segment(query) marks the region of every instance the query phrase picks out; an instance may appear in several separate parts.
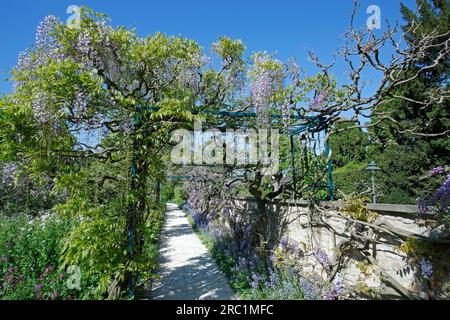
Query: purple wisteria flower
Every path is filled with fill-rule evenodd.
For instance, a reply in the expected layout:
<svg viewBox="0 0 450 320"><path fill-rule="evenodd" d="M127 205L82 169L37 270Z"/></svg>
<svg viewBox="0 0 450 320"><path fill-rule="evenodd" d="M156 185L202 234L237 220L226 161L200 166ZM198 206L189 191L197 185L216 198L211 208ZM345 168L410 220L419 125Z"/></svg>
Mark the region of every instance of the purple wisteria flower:
<svg viewBox="0 0 450 320"><path fill-rule="evenodd" d="M331 267L331 264L327 254L323 251L319 249L314 252L314 256L317 260L322 266L325 270L325 271L329 272Z"/></svg>
<svg viewBox="0 0 450 320"><path fill-rule="evenodd" d="M316 94L314 98L312 100L309 106L314 111L321 111L323 108L326 102L328 95L327 91L323 90Z"/></svg>
<svg viewBox="0 0 450 320"><path fill-rule="evenodd" d="M221 238L222 236L222 231L219 229L214 229L212 230L211 230L210 234L212 238L217 239Z"/></svg>
<svg viewBox="0 0 450 320"><path fill-rule="evenodd" d="M431 200L431 204L439 207L437 209L443 212L448 212L448 210L450 206L450 175L448 175L446 180L444 182L436 191L434 195Z"/></svg>
<svg viewBox="0 0 450 320"><path fill-rule="evenodd" d="M450 175L448 175L446 179L439 188L435 191L434 195L430 198L426 196L421 197L418 203L419 211L421 214L425 214L429 213L431 207L433 207L439 212L446 214L450 211ZM437 172L441 172L438 169Z"/></svg>
<svg viewBox="0 0 450 320"><path fill-rule="evenodd" d="M56 35L57 31L57 27L61 24L60 20L54 16L51 15L44 18L44 19L38 26L36 30L36 37L35 50L25 50L19 54L17 65L15 69L15 80L14 87L15 93L28 79L35 80L36 78L36 70L49 61L56 61L65 59L65 55L63 52L62 47Z"/></svg>
<svg viewBox="0 0 450 320"><path fill-rule="evenodd" d="M288 237L283 237L280 242L280 247L283 252L287 250L288 248L289 241Z"/></svg>
<svg viewBox="0 0 450 320"><path fill-rule="evenodd" d="M87 93L84 89L79 89L75 94L75 99L74 103L73 108L75 115L80 116L84 116L86 115L90 99L89 95Z"/></svg>
<svg viewBox="0 0 450 320"><path fill-rule="evenodd" d="M340 274L338 274L335 276L334 283L334 292L337 294L335 295L340 295L342 291L343 287L343 280Z"/></svg>
<svg viewBox="0 0 450 320"><path fill-rule="evenodd" d="M42 22L40 22L36 30L36 48L44 48L53 47L58 45L56 40L54 36L57 26L61 23L59 19L52 15L48 15L50 16L46 16Z"/></svg>
<svg viewBox="0 0 450 320"><path fill-rule="evenodd" d="M323 295L323 299L326 300L334 300L339 297L339 296L342 292L343 286L343 280L340 274L336 274L336 275L333 282L333 288L330 290L326 290Z"/></svg>
<svg viewBox="0 0 450 320"><path fill-rule="evenodd" d="M14 180L17 173L18 168L18 164L16 163L8 163L3 167L2 180L2 186L5 188L11 188L14 184Z"/></svg>
<svg viewBox="0 0 450 320"><path fill-rule="evenodd" d="M50 105L48 96L41 92L39 92L34 99L32 106L33 108L34 117L37 123L44 125L51 123L55 118L54 114L49 110L48 109L49 103Z"/></svg>
<svg viewBox="0 0 450 320"><path fill-rule="evenodd" d="M264 66L266 64L271 61L266 57L262 56L259 56L254 59L254 68L250 84L250 93L256 108L257 115L260 122L265 123L268 119L269 113L268 105L274 93L281 85L283 76L282 71L278 71L270 70Z"/></svg>
<svg viewBox="0 0 450 320"><path fill-rule="evenodd" d="M78 52L82 55L83 58L88 58L91 51L91 42L92 40L89 32L85 31L86 32L81 32L78 36L76 48Z"/></svg>
<svg viewBox="0 0 450 320"><path fill-rule="evenodd" d="M284 102L281 106L282 122L284 127L287 128L291 123L291 117L293 113L293 110L290 105L288 101L284 101Z"/></svg>
<svg viewBox="0 0 450 320"><path fill-rule="evenodd" d="M423 278L430 280L432 276L433 272L433 267L431 261L428 260L424 258L423 257L419 263L421 274Z"/></svg>

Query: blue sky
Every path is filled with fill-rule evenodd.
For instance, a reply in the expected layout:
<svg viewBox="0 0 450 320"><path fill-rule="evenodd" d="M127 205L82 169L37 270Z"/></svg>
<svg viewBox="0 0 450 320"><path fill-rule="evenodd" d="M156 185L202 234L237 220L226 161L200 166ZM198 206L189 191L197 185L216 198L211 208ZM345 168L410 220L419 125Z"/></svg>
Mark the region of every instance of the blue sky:
<svg viewBox="0 0 450 320"><path fill-rule="evenodd" d="M313 66L306 59L305 48L312 49L328 62L337 47L342 43L341 36L348 27L350 14L352 10L353 0L237 0L224 0L220 1L208 0L132 0L122 1L100 0L83 1L73 0L10 0L1 3L0 12L0 38L2 45L0 52L0 93L10 92L12 84L3 80L8 77L8 72L16 63L19 52L33 44L36 26L47 14L53 14L66 21L68 17L66 10L69 5L86 5L97 11L105 13L110 16L113 25L122 25L136 28L138 33L143 36L160 31L169 35L181 35L195 40L207 49L221 34L244 40L248 55L255 51L265 50L272 53L277 52L278 59L285 60L292 56L296 57L300 65L308 70L313 70ZM365 12L368 5L376 5L380 7L383 22L386 18L392 21L400 18L400 0L361 0L361 7L356 24L363 26L369 15ZM338 64L335 73L339 80L343 81L345 69L342 64ZM414 6L415 0L402 0L409 8Z"/></svg>

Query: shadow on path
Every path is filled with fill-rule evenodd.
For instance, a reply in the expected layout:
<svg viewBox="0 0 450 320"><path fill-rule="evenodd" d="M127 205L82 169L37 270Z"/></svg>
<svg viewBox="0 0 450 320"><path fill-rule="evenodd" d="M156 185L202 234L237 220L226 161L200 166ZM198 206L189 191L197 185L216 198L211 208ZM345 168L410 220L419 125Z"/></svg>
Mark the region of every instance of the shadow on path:
<svg viewBox="0 0 450 320"><path fill-rule="evenodd" d="M151 298L157 300L211 300L216 299L225 300L236 299L234 292L229 286L225 277L220 271L206 248L194 232L183 212L177 208L176 204L167 204L166 218L162 233L159 262L158 280L153 283L151 294Z"/></svg>

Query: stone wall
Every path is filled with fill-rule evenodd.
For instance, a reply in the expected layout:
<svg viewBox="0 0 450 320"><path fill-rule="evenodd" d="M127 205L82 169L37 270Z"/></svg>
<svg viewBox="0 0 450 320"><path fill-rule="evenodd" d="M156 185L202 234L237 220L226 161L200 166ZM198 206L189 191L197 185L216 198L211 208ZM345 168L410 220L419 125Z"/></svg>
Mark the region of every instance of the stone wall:
<svg viewBox="0 0 450 320"><path fill-rule="evenodd" d="M341 213L339 208L343 206L338 203L334 203L326 210L326 214L320 214L320 224L308 223L310 218L307 201L288 201L275 203L272 208L276 212L283 212L290 222L287 226L285 236L289 246L295 248L295 252L299 253L297 260L302 272L320 274L325 278L331 277L338 272L344 283L345 287L349 289L349 297L364 298L399 299L405 298L414 299L429 298L427 292L424 288L424 281L418 275L418 271L407 260L407 255L399 248L404 240L411 236L426 239L431 236L429 229L416 223L417 207L408 205L374 204L368 204L367 208L376 213L376 220L371 222L380 228L365 227L369 232L371 241L361 239L358 244L362 250L356 250L354 241L347 249L345 255L341 255L350 237L349 230L349 221L354 221L347 215ZM326 271L313 254L317 248L326 253L332 265L341 267ZM245 206L251 210L252 201L246 200L239 200L239 206ZM358 292L357 296L353 295Z"/></svg>

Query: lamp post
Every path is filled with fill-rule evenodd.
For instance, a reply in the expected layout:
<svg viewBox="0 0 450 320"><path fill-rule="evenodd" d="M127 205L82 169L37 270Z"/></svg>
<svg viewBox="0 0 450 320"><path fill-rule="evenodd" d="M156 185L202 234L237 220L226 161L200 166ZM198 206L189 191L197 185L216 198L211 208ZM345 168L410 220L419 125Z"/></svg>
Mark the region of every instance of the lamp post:
<svg viewBox="0 0 450 320"><path fill-rule="evenodd" d="M375 171L380 170L382 170L376 165L375 161L371 161L366 169L371 171L372 185L373 199L373 203L376 203L375 183Z"/></svg>

